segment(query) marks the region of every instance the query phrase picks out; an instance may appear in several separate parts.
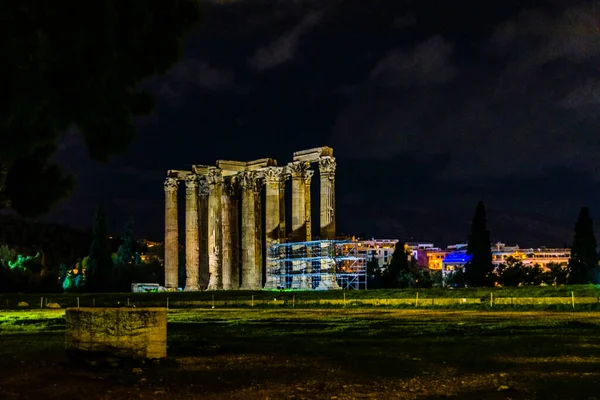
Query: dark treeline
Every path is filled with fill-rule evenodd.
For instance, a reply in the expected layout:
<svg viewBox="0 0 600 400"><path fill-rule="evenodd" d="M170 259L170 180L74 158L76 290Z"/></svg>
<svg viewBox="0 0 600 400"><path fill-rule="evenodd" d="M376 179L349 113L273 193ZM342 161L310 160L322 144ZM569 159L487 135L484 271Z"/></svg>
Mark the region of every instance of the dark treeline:
<svg viewBox="0 0 600 400"><path fill-rule="evenodd" d="M439 286L459 287L463 286L474 287L535 285L592 284L600 283L599 256L592 218L588 207L582 207L575 225L570 259L567 265L549 264L544 268L539 265L525 265L522 261L509 257L502 264L495 266L492 261L491 236L487 226L485 205L480 201L476 207L471 226L466 253L470 260L461 268L449 271L445 275L440 271L432 271L417 265L416 260L412 260L403 242L398 242L389 264L381 270L375 257L367 263L368 288L397 288L416 287L423 288Z"/></svg>

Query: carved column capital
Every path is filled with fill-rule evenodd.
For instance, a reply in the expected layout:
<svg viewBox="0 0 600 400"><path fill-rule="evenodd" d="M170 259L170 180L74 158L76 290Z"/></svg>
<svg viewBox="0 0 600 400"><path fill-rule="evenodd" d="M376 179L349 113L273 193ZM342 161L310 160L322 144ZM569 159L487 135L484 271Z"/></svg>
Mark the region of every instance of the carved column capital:
<svg viewBox="0 0 600 400"><path fill-rule="evenodd" d="M292 162L288 164L289 166L290 171L292 179L303 179L303 176L310 166L310 163L302 161L298 161L296 162Z"/></svg>
<svg viewBox="0 0 600 400"><path fill-rule="evenodd" d="M283 167L268 167L263 170L264 177L267 183L277 183L280 181L281 177L283 174Z"/></svg>
<svg viewBox="0 0 600 400"><path fill-rule="evenodd" d="M253 187L255 179L255 175L254 173L249 171L246 171L239 174L238 173L239 187L245 190L254 188Z"/></svg>
<svg viewBox="0 0 600 400"><path fill-rule="evenodd" d="M178 180L172 177L167 177L164 182L164 188L165 192L176 192L178 188Z"/></svg>
<svg viewBox="0 0 600 400"><path fill-rule="evenodd" d="M199 187L200 177L195 174L191 174L186 176L186 181L185 179L186 184L186 188L193 189L195 189Z"/></svg>
<svg viewBox="0 0 600 400"><path fill-rule="evenodd" d="M314 173L314 171L312 170L306 170L303 177L306 185L310 185L312 177L313 177Z"/></svg>
<svg viewBox="0 0 600 400"><path fill-rule="evenodd" d="M223 193L228 195L229 196L233 196L237 193L239 185L239 177L235 175L231 175L233 176L228 176L223 178Z"/></svg>
<svg viewBox="0 0 600 400"><path fill-rule="evenodd" d="M209 185L207 180L205 176L201 176L203 177L199 177L199 196L208 196L209 194Z"/></svg>
<svg viewBox="0 0 600 400"><path fill-rule="evenodd" d="M262 178L258 177L254 179L253 184L253 188L255 195L260 195L260 193L265 183Z"/></svg>
<svg viewBox="0 0 600 400"><path fill-rule="evenodd" d="M209 185L212 186L223 183L223 178L221 170L217 168L214 168L209 170L206 176L206 180Z"/></svg>
<svg viewBox="0 0 600 400"><path fill-rule="evenodd" d="M319 160L319 165L320 173L323 174L332 175L335 173L336 167L336 161L334 157L326 156L328 157L321 157Z"/></svg>

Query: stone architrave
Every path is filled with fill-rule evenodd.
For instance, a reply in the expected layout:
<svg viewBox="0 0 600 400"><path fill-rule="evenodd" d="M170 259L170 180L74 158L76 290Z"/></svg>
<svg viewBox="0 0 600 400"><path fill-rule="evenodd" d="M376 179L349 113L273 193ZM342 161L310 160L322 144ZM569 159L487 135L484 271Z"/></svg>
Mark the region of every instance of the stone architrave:
<svg viewBox="0 0 600 400"><path fill-rule="evenodd" d="M186 266L186 280L185 291L199 291L199 230L198 225L199 221L198 210L198 197L199 175L191 174L186 177Z"/></svg>
<svg viewBox="0 0 600 400"><path fill-rule="evenodd" d="M241 228L241 249L242 257L241 271L241 288L247 290L257 289L253 285L255 280L253 275L255 270L256 260L256 229L255 206L255 191L256 181L253 172L246 171L240 174L241 201L242 203Z"/></svg>
<svg viewBox="0 0 600 400"><path fill-rule="evenodd" d="M236 276L234 284L234 274L237 274L237 268L233 267L235 263L233 247L232 233L233 213L233 198L235 194L235 176L224 177L224 180L221 200L222 214L222 273L223 289L228 290L237 289L237 281L239 280Z"/></svg>
<svg viewBox="0 0 600 400"><path fill-rule="evenodd" d="M209 185L208 208L208 235L209 281L207 290L218 290L222 289L222 220L221 203L223 178L220 169L214 168L207 173L207 181Z"/></svg>
<svg viewBox="0 0 600 400"><path fill-rule="evenodd" d="M165 252L164 256L165 268L165 288L175 290L179 287L178 286L179 245L178 238L178 221L177 198L178 183L177 179L171 177L167 177L164 182L165 200Z"/></svg>
<svg viewBox="0 0 600 400"><path fill-rule="evenodd" d="M266 267L267 272L266 275L265 289L277 289L278 283L279 272L275 270L277 265L272 258L270 253L271 245L276 244L280 242L280 226L281 222L280 205L280 188L281 176L283 171L283 167L269 167L264 170L266 193L265 217L267 258Z"/></svg>
<svg viewBox="0 0 600 400"><path fill-rule="evenodd" d="M336 162L334 157L321 157L319 161L320 177L320 234L321 240L334 240L336 236L335 215L335 178Z"/></svg>
<svg viewBox="0 0 600 400"><path fill-rule="evenodd" d="M310 164L307 162L293 162L289 164L292 181L292 240L296 242L306 241L306 228L305 185L304 183L305 173Z"/></svg>
<svg viewBox="0 0 600 400"><path fill-rule="evenodd" d="M265 248L262 225L262 198L261 194L264 183L262 179L258 174L254 184L255 196L255 229L256 233L255 238L255 266L253 276L254 281L252 285L258 290L262 289L263 285L263 251Z"/></svg>
<svg viewBox="0 0 600 400"><path fill-rule="evenodd" d="M208 206L209 186L205 176L200 176L198 194L198 219L199 241L199 285L201 289L206 289L209 281L208 230Z"/></svg>

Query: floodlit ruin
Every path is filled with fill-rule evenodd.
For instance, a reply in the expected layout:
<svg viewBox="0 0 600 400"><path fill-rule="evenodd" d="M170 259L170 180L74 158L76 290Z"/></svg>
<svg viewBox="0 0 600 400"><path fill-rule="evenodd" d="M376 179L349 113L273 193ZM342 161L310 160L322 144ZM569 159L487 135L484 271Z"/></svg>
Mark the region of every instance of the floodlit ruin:
<svg viewBox="0 0 600 400"><path fill-rule="evenodd" d="M335 241L335 177L336 163L331 147L321 147L293 153L293 161L284 166L278 166L277 161L270 158L248 161L218 160L215 166L194 165L191 171L169 170L164 184L166 221L165 236L165 287L175 291L179 286L178 278L179 260L178 191L181 182L185 182L185 291L208 290L235 290L282 289L278 282L282 281L271 276L285 274L281 268L290 268L270 256L276 253L270 247L288 242L286 231L286 181L291 178L291 242L295 244L294 253L302 252L303 243L311 242L311 180L314 174L311 165L318 164L320 181L320 239L323 243ZM318 263L323 267L318 270L328 273L319 288L339 288L335 278L336 261L328 256ZM296 260L290 274L314 273L314 269L306 261ZM286 288L300 287L295 284Z"/></svg>

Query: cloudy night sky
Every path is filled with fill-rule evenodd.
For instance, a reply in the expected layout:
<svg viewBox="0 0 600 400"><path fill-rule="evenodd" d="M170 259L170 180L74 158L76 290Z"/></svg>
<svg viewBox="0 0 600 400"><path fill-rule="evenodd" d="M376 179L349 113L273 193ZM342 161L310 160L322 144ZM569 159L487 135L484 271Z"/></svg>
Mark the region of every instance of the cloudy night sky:
<svg viewBox="0 0 600 400"><path fill-rule="evenodd" d="M154 77L143 84L157 95L158 105L153 115L138 119L139 137L129 151L106 165L91 161L76 131L64 135L58 160L77 176L78 188L72 197L47 216L48 220L90 229L96 205L106 204L111 229L118 232L129 215L135 217L137 236L162 240L164 228L164 178L167 169L189 169L192 164L213 164L218 159L249 160L272 156L282 165L291 161L293 151L326 145L333 147L338 162L336 192L338 233L413 240L432 240L444 245L466 240L476 202L481 198L488 206L488 224L493 240L528 246L570 244L572 228L581 205L590 205L596 220L600 220L600 25L600 4L593 1L418 1L233 0L205 2L202 24L187 40L183 57L167 76Z"/></svg>

